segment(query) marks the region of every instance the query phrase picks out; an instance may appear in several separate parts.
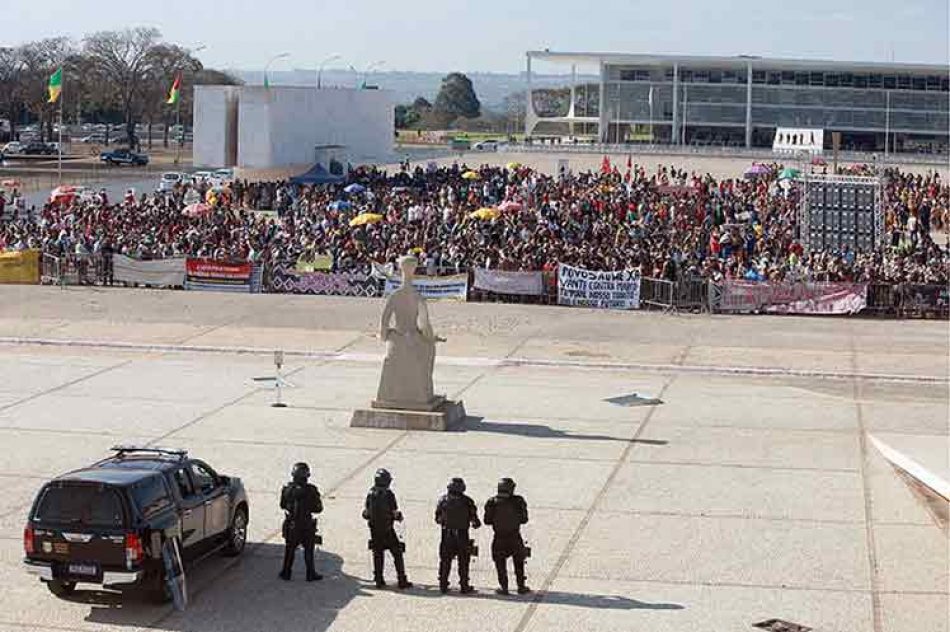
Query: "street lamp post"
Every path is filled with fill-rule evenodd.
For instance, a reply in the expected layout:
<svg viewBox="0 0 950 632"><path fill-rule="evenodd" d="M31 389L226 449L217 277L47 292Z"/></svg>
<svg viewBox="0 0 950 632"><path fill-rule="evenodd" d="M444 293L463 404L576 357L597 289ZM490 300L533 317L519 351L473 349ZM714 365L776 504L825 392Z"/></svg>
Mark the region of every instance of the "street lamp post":
<svg viewBox="0 0 950 632"><path fill-rule="evenodd" d="M267 78L269 69L273 62L282 59L289 58L290 54L286 52L275 55L270 58L265 66L264 75L264 85L267 86L268 84Z"/></svg>
<svg viewBox="0 0 950 632"><path fill-rule="evenodd" d="M378 68L382 66L386 63L383 59L379 61L373 62L368 65L367 66L363 73L363 77L362 81L360 85L361 88L365 87L367 78L369 73Z"/></svg>
<svg viewBox="0 0 950 632"><path fill-rule="evenodd" d="M322 73L325 65L333 61L341 59L343 57L339 54L332 54L321 62L318 67L317 76L317 89L320 89L322 86Z"/></svg>

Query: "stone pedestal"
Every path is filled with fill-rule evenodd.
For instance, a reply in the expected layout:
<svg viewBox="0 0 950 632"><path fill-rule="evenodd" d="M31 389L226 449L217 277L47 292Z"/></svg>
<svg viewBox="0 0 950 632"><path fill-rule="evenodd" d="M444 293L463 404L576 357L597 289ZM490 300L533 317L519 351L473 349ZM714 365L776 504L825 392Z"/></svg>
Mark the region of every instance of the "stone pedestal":
<svg viewBox="0 0 950 632"><path fill-rule="evenodd" d="M360 427L411 430L444 431L457 427L464 423L466 416L464 405L461 401L453 401L442 398L431 410L412 410L377 407L376 401L373 408L355 410L351 419L351 427Z"/></svg>

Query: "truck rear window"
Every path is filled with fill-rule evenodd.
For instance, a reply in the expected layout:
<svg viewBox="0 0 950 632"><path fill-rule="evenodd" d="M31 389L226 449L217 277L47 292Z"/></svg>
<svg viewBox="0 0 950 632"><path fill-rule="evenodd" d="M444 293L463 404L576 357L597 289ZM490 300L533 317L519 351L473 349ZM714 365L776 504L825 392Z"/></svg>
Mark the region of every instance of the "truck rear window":
<svg viewBox="0 0 950 632"><path fill-rule="evenodd" d="M32 518L40 522L109 527L122 527L124 522L122 505L115 491L107 487L92 485L73 485L69 486L51 486L44 491Z"/></svg>
<svg viewBox="0 0 950 632"><path fill-rule="evenodd" d="M167 508L171 505L171 500L163 475L156 475L136 483L132 488L132 495L137 505L143 516L147 517L152 515Z"/></svg>

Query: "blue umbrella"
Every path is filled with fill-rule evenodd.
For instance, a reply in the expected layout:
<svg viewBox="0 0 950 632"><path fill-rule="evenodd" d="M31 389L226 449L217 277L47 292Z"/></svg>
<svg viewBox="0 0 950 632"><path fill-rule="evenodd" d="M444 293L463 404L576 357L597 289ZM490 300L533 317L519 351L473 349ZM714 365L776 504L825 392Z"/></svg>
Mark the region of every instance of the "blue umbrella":
<svg viewBox="0 0 950 632"><path fill-rule="evenodd" d="M365 191L365 187L357 183L353 183L344 188L344 191L349 194L357 194L361 193Z"/></svg>
<svg viewBox="0 0 950 632"><path fill-rule="evenodd" d="M329 207L333 210L347 210L352 208L352 204L348 201L344 200L337 200L330 203Z"/></svg>

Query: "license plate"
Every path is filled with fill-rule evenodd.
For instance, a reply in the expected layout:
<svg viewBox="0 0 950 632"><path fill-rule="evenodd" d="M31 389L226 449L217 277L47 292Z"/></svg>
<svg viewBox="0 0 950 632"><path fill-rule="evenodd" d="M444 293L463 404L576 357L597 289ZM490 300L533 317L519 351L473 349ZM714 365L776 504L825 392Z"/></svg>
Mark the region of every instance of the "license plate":
<svg viewBox="0 0 950 632"><path fill-rule="evenodd" d="M73 575L90 576L96 576L98 573L98 567L93 564L86 564L72 563L68 565L68 572Z"/></svg>

